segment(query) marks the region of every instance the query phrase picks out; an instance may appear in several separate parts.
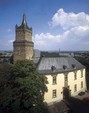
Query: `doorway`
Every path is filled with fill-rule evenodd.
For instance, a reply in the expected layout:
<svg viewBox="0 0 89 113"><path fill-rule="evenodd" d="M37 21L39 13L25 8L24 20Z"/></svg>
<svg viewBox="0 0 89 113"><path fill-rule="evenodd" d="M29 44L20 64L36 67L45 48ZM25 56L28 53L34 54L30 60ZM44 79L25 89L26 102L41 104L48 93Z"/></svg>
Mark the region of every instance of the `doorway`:
<svg viewBox="0 0 89 113"><path fill-rule="evenodd" d="M69 98L71 95L71 89L70 91L69 87L63 87L63 99L69 99Z"/></svg>

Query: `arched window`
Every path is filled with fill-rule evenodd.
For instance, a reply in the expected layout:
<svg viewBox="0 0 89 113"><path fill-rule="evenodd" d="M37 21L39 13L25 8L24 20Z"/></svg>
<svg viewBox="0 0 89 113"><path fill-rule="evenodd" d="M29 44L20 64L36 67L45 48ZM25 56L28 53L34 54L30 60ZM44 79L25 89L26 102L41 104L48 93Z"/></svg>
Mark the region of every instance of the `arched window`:
<svg viewBox="0 0 89 113"><path fill-rule="evenodd" d="M83 88L83 80L81 83L81 88Z"/></svg>
<svg viewBox="0 0 89 113"><path fill-rule="evenodd" d="M74 92L78 91L77 90L77 84L75 84L74 87Z"/></svg>
<svg viewBox="0 0 89 113"><path fill-rule="evenodd" d="M83 70L81 70L81 79L83 76Z"/></svg>
<svg viewBox="0 0 89 113"><path fill-rule="evenodd" d="M77 80L77 74L78 73L74 72L74 80Z"/></svg>

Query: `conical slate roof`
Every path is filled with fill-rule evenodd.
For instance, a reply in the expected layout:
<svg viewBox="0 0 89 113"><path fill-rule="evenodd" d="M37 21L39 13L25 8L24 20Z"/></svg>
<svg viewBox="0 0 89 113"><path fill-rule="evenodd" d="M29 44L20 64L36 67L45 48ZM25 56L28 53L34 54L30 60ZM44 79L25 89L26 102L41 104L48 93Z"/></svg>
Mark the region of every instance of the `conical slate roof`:
<svg viewBox="0 0 89 113"><path fill-rule="evenodd" d="M27 24L26 16L24 12L22 22L20 26L17 26L16 24L16 28L18 29L22 28L20 29L27 29L32 30L32 28L29 28Z"/></svg>
<svg viewBox="0 0 89 113"><path fill-rule="evenodd" d="M23 26L27 26L26 16L27 15L23 14L23 18L21 26L22 25Z"/></svg>

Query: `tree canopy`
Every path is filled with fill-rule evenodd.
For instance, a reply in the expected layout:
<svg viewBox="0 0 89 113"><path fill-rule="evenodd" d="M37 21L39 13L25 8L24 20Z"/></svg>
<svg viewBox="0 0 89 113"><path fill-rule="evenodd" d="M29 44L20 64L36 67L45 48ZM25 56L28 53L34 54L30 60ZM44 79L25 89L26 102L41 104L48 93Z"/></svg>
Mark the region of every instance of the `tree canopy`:
<svg viewBox="0 0 89 113"><path fill-rule="evenodd" d="M7 65L0 67L0 107L7 110L10 113L43 113L47 112L43 101L44 99L44 94L47 90L47 89L46 85L47 81L45 77L45 76L40 75L36 70L36 68L33 62L31 61L26 60L24 61L19 61L12 65Z"/></svg>

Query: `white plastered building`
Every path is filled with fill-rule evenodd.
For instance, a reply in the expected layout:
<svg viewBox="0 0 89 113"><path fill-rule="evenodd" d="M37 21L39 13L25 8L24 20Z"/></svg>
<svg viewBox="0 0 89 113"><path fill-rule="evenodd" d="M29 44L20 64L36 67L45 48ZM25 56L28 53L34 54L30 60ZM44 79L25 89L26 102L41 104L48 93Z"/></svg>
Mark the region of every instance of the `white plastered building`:
<svg viewBox="0 0 89 113"><path fill-rule="evenodd" d="M61 56L59 53L55 52L38 52L38 56L40 56L38 62L37 67L37 71L41 74L43 75L41 76L46 76L47 78L48 83L46 85L48 89L48 93L47 91L44 96L44 102L45 100L48 104L52 104L51 103L59 101L65 98L69 95L70 96L76 96L79 92L84 91L87 89L86 86L86 70L85 66L84 66L74 58L70 56ZM37 58L39 57L35 57L34 62L37 62L36 58ZM37 54L35 50L36 56Z"/></svg>

